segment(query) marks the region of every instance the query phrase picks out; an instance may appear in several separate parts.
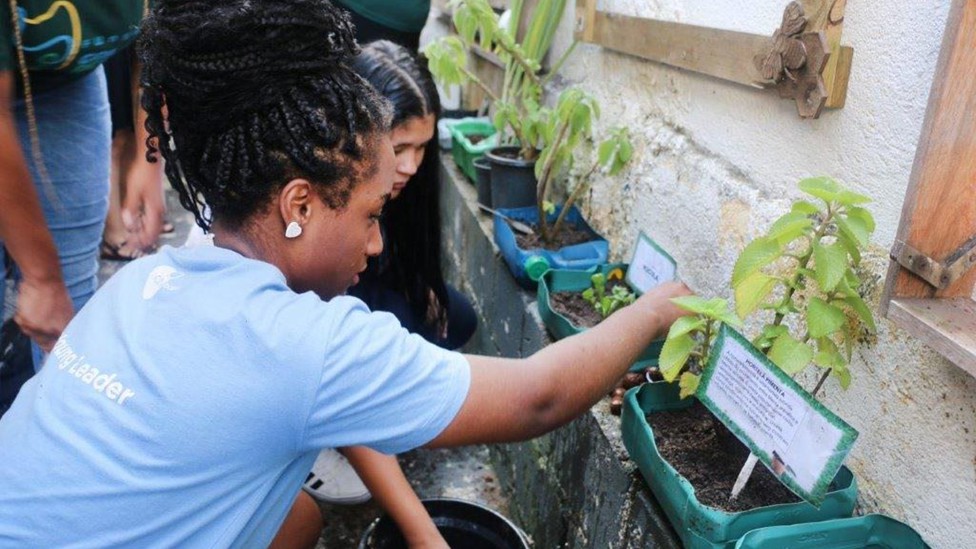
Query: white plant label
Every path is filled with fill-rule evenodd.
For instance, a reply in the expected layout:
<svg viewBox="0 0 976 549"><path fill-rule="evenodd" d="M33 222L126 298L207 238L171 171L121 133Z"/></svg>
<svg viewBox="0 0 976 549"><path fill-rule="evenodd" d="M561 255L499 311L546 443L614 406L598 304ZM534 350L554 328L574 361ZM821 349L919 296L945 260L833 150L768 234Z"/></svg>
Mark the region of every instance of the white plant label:
<svg viewBox="0 0 976 549"><path fill-rule="evenodd" d="M857 437L858 432L816 400L742 336L724 325L714 344L710 359L698 389L698 397L787 487L814 505L819 505Z"/></svg>
<svg viewBox="0 0 976 549"><path fill-rule="evenodd" d="M677 268L676 263L672 257L644 233L640 232L632 258L629 264L625 280L630 287L638 293L642 294L665 282L675 279Z"/></svg>

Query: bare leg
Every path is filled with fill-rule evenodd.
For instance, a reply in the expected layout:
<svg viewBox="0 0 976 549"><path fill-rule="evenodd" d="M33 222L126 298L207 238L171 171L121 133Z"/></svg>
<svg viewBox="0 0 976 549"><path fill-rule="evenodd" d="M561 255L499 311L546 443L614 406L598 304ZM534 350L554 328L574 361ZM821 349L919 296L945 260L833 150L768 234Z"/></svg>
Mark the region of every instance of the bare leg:
<svg viewBox="0 0 976 549"><path fill-rule="evenodd" d="M128 235L121 216L121 205L124 198L125 175L128 171L131 156L134 150L133 132L125 130L115 131L112 141L111 156L109 208L103 233L103 243L102 256L110 259L138 257L141 253L127 242Z"/></svg>
<svg viewBox="0 0 976 549"><path fill-rule="evenodd" d="M319 507L311 497L303 491L300 491L292 508L268 549L309 549L314 548L321 535L323 524L321 513Z"/></svg>

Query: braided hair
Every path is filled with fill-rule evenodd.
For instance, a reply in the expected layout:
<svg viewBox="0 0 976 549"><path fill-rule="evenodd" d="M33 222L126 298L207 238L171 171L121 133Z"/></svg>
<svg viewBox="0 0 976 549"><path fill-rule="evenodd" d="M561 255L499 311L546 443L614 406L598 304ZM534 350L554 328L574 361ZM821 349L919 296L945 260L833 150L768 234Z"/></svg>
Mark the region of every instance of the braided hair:
<svg viewBox="0 0 976 549"><path fill-rule="evenodd" d="M382 221L386 261L381 271L374 260L365 276L378 276L383 284L405 295L415 315L423 319L428 311L435 311L434 322L442 326L447 316L447 292L441 269L441 238L439 208L439 173L435 151L428 150L417 170L399 196L387 205ZM389 41L381 40L365 44L353 63L353 68L393 105L393 127L415 118L440 114L439 96L425 61L402 46Z"/></svg>
<svg viewBox="0 0 976 549"><path fill-rule="evenodd" d="M214 218L235 230L256 213L269 207L272 198L291 178L308 178L326 205L338 209L346 206L353 186L376 170L374 148L390 125L389 105L348 66L358 49L347 13L324 0L158 0L143 26L140 42L140 57L143 63L142 104L147 113L149 160L161 152L166 161L165 172L178 194L181 205L192 213L200 226L207 230ZM204 204L213 212L206 217Z"/></svg>

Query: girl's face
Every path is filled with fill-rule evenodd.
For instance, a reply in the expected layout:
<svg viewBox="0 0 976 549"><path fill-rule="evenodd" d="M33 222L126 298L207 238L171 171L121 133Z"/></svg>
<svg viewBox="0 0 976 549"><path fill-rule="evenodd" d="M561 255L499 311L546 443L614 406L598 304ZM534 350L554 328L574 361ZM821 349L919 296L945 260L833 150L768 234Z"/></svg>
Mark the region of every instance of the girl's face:
<svg viewBox="0 0 976 549"><path fill-rule="evenodd" d="M427 145L433 139L436 125L435 115L431 114L426 116L409 118L392 129L391 138L396 159L396 173L391 194L392 199L397 198L412 177L417 171L423 159Z"/></svg>
<svg viewBox="0 0 976 549"><path fill-rule="evenodd" d="M374 171L353 187L347 205L337 210L331 208L313 194L308 210L318 215L309 215L301 236L294 240L290 286L297 291L313 290L325 299L344 293L346 289L358 282L358 276L366 267L368 258L379 254L383 247L379 224L380 215L391 195L394 167L394 157L389 136L383 135L376 147L377 158Z"/></svg>

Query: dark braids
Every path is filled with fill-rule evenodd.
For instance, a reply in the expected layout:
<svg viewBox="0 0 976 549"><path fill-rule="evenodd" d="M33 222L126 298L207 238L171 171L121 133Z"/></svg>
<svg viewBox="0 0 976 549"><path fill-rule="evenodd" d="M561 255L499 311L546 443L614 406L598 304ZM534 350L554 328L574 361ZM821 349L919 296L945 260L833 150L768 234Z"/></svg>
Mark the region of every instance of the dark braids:
<svg viewBox="0 0 976 549"><path fill-rule="evenodd" d="M207 229L212 220L204 217L204 203L210 206L213 217L234 228L268 205L270 198L288 181L301 176L311 181L324 201L332 208L344 208L354 184L375 170L372 151L378 135L389 131L389 106L349 67L358 50L347 14L324 0L158 0L144 23L140 41L140 54L143 64L143 106L146 111L150 160L160 151L166 160L166 173L179 195L181 205L194 214L198 224Z"/></svg>

